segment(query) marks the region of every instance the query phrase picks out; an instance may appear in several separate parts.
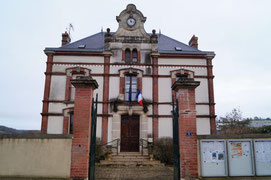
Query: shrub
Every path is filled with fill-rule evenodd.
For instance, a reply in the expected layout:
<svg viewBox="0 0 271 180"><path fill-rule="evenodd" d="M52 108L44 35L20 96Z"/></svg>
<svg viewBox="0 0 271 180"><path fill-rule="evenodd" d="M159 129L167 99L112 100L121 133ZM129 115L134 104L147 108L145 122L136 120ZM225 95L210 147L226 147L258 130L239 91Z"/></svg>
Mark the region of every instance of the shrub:
<svg viewBox="0 0 271 180"><path fill-rule="evenodd" d="M96 149L95 156L95 160L96 162L100 162L100 160L104 160L105 159L105 155L104 150L102 144L102 142L100 138L97 138L96 141L96 147L95 151Z"/></svg>
<svg viewBox="0 0 271 180"><path fill-rule="evenodd" d="M271 126L265 126L257 128L256 127L256 132L259 133L271 133Z"/></svg>
<svg viewBox="0 0 271 180"><path fill-rule="evenodd" d="M173 163L173 139L168 137L164 137L166 138L160 138L154 142L153 152L155 159L159 160L167 165L172 165Z"/></svg>

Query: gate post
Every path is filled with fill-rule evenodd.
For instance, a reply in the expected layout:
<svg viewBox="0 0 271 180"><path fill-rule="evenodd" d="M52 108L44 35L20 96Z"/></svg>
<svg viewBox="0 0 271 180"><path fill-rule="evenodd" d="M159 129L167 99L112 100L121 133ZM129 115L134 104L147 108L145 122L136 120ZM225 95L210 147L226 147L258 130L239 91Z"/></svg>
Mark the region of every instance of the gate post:
<svg viewBox="0 0 271 180"><path fill-rule="evenodd" d="M179 143L181 168L181 172L182 178L198 178L198 171L197 148L196 124L196 113L195 92L195 88L201 83L198 81L194 81L194 76L193 72L189 71L189 73L185 70L181 71L180 79L172 85L172 90L176 91L176 97L178 101L179 113Z"/></svg>
<svg viewBox="0 0 271 180"><path fill-rule="evenodd" d="M88 179L89 157L90 146L91 120L91 112L92 108L93 94L94 90L98 87L97 81L88 76L79 76L75 79L72 79L71 82L75 89L74 113L73 133L71 163L71 177L73 178Z"/></svg>

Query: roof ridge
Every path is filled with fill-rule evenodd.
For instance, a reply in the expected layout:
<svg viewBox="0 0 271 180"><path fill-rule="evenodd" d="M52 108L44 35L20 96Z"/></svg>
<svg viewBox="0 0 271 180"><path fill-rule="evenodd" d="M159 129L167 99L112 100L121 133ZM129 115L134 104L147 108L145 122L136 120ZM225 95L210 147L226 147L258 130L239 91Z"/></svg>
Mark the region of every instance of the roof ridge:
<svg viewBox="0 0 271 180"><path fill-rule="evenodd" d="M69 43L63 46L59 47L60 48L64 48L70 46L68 45L72 45L80 41L83 41L87 39L95 36L102 33L103 34L106 32L98 32L98 33L88 36L82 39L80 39L71 43Z"/></svg>
<svg viewBox="0 0 271 180"><path fill-rule="evenodd" d="M56 48L45 48L45 50L56 51L74 51L99 52L103 52L105 47L104 46L104 36L107 32L101 31L94 34L78 40L63 46ZM214 54L214 52L202 51L192 47L184 43L170 37L166 35L158 33L158 52L164 53L183 54ZM79 45L87 45L83 48L80 48ZM177 49L176 51L176 47L180 47L182 49ZM114 34L114 31L109 33Z"/></svg>
<svg viewBox="0 0 271 180"><path fill-rule="evenodd" d="M189 46L189 45L179 41L168 36L161 33L160 35L162 35L169 39L181 44L190 48L193 48L195 51L204 52L191 46ZM159 44L159 39L158 42Z"/></svg>

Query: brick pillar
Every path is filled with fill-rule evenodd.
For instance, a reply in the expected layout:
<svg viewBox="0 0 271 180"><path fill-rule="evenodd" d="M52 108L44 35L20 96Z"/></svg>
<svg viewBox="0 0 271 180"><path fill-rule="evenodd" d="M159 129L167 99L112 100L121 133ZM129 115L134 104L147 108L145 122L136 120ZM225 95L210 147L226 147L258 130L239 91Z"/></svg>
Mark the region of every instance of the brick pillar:
<svg viewBox="0 0 271 180"><path fill-rule="evenodd" d="M102 120L102 140L103 144L106 143L107 143L108 131L108 114L109 96L109 82L110 64L110 56L113 54L110 52L104 52L104 72L103 89L103 102L102 115L103 113Z"/></svg>
<svg viewBox="0 0 271 180"><path fill-rule="evenodd" d="M153 90L153 139L156 140L158 139L158 128L159 124L158 119L159 112L158 111L158 59L159 53L152 53L151 56L152 56L153 70L153 82L152 86Z"/></svg>
<svg viewBox="0 0 271 180"><path fill-rule="evenodd" d="M211 57L207 57L207 65L208 81L208 87L209 103L209 110L210 118L211 130L211 134L216 134L216 130L215 111L214 92L213 79L214 79L213 70L212 59L215 57L213 56L209 56Z"/></svg>
<svg viewBox="0 0 271 180"><path fill-rule="evenodd" d="M47 134L48 118L49 102L48 102L50 94L51 76L52 70L53 56L54 52L46 52L47 56L47 65L45 75L46 75L45 82L44 93L43 102L43 106L41 115L42 115L41 129L41 133Z"/></svg>
<svg viewBox="0 0 271 180"><path fill-rule="evenodd" d="M75 92L74 114L73 135L72 147L71 168L71 178L88 178L89 156L90 141L91 121L91 114L92 102L93 92L98 86L97 81L89 77L84 76L80 76L75 79L72 79L71 82L76 89Z"/></svg>
<svg viewBox="0 0 271 180"><path fill-rule="evenodd" d="M179 144L180 152L181 160L180 158L181 166L182 178L192 177L193 178L198 178L198 171L197 148L196 124L196 110L195 93L195 89L200 83L199 81L195 81L186 77L181 79L177 81L172 85L172 89L176 91L176 96L178 100L179 110Z"/></svg>

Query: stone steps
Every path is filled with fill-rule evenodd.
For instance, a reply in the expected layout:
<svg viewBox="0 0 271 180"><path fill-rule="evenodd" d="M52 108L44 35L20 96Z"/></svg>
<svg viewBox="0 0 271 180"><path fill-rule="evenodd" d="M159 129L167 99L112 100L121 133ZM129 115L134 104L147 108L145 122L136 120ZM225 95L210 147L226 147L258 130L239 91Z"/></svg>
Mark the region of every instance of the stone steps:
<svg viewBox="0 0 271 180"><path fill-rule="evenodd" d="M149 157L148 156L134 155L136 156L130 155L114 155L113 154L112 159L128 159L132 160L139 159L144 159L149 160Z"/></svg>
<svg viewBox="0 0 271 180"><path fill-rule="evenodd" d="M158 167L163 166L165 165L159 162L161 161L155 161L157 160L150 161L148 156L143 156L139 153L135 152L129 153L131 152L125 153L122 152L118 154L120 155L113 155L111 160L103 160L98 163L97 166L156 166Z"/></svg>
<svg viewBox="0 0 271 180"><path fill-rule="evenodd" d="M95 164L98 166L103 166L101 165L110 166L164 166L164 164L163 164L158 161L110 161L104 160L106 161L101 161L100 164Z"/></svg>
<svg viewBox="0 0 271 180"><path fill-rule="evenodd" d="M140 153L124 153L122 152L117 155L113 155L111 160L104 160L96 164L96 170L95 174L96 180L173 180L173 168L169 168L159 161L154 160L150 161L148 156L144 155L143 157Z"/></svg>
<svg viewBox="0 0 271 180"><path fill-rule="evenodd" d="M97 166L96 169L96 174L95 179L98 180L172 180L173 178L173 169L172 167L162 166L155 167L151 166L120 166Z"/></svg>

